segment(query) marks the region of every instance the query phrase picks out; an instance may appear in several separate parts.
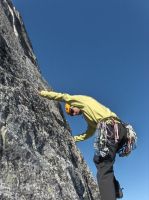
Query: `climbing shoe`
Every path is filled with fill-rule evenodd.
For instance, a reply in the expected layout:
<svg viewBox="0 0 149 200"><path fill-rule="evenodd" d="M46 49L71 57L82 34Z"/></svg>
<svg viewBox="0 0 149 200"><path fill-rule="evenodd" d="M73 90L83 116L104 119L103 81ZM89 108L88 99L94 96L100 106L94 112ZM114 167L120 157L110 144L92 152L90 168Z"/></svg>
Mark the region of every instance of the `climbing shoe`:
<svg viewBox="0 0 149 200"><path fill-rule="evenodd" d="M119 183L114 177L115 190L116 194L116 198L122 198L123 196L123 191L122 193L123 188L121 188Z"/></svg>
<svg viewBox="0 0 149 200"><path fill-rule="evenodd" d="M120 188L116 190L116 198L122 198L123 196L123 190L122 192L123 188L118 187Z"/></svg>

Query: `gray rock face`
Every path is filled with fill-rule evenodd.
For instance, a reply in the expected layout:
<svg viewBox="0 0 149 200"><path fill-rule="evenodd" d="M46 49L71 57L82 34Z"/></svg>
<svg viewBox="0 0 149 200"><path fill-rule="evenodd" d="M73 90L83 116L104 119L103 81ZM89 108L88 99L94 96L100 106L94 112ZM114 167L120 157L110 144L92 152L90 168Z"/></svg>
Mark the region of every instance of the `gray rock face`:
<svg viewBox="0 0 149 200"><path fill-rule="evenodd" d="M37 94L39 88L45 89L49 88L48 84L44 80L40 73L36 58L33 52L31 44L27 35L21 18L19 14L13 6L10 0L1 0L0 3L0 199L3 200L86 200L100 200L98 187L71 136L69 127L63 115L62 110L58 102L45 100Z"/></svg>

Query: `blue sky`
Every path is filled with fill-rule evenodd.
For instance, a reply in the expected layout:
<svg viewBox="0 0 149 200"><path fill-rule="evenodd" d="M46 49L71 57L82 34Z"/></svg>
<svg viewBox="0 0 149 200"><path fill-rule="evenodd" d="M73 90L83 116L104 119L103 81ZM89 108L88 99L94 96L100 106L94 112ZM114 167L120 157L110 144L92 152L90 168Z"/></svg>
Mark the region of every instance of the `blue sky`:
<svg viewBox="0 0 149 200"><path fill-rule="evenodd" d="M115 173L121 184L124 189L124 200L148 200L149 196L148 186L149 188L149 121L149 92L148 88L149 82L149 0L96 0L92 1L86 0L48 0L40 0L36 1L24 0L13 0L15 7L20 11L33 46L42 74L55 91L73 94L82 94L91 96L95 98L114 112L123 120L131 123L138 134L138 147L128 158L117 158L115 165ZM96 170L92 160L93 154L93 138L77 144L89 166L94 176L96 176ZM73 135L81 133L86 130L86 123L82 117L73 117L66 116L67 120L71 126Z"/></svg>

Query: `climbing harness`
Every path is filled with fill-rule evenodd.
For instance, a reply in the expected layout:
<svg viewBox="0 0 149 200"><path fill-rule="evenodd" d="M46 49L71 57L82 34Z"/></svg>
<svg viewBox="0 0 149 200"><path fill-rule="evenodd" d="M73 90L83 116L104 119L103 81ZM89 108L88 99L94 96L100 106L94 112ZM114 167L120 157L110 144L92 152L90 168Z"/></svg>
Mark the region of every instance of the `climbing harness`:
<svg viewBox="0 0 149 200"><path fill-rule="evenodd" d="M95 154L99 156L104 157L108 155L109 153L109 146L112 145L116 145L114 144L118 143L119 137L118 128L118 124L112 116L112 118L108 118L104 119L97 124L97 125L94 144ZM127 131L127 135L126 140L124 144L121 148L117 153L118 153L120 157L126 156L130 154L132 150L136 148L137 136L133 128L130 124L127 124L118 119L115 119L124 125ZM113 127L112 132L110 129L108 125L110 124Z"/></svg>

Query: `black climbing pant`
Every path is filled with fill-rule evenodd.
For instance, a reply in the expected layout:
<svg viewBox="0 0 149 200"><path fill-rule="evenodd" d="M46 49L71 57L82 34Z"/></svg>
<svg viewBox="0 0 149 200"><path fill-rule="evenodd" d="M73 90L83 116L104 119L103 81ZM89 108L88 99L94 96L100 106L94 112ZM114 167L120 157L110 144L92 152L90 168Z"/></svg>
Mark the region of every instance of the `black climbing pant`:
<svg viewBox="0 0 149 200"><path fill-rule="evenodd" d="M109 150L109 154L105 157L104 158L100 156L95 155L94 158L94 162L96 166L97 170L97 179L101 196L101 200L116 200L116 187L118 183L114 175L113 164L114 164L117 151L121 148L124 143L126 139L126 128L121 124L118 125L119 137L119 142L115 144L108 146L110 151ZM113 128L115 128L111 125L108 125L108 129L109 127L110 131L114 131Z"/></svg>

